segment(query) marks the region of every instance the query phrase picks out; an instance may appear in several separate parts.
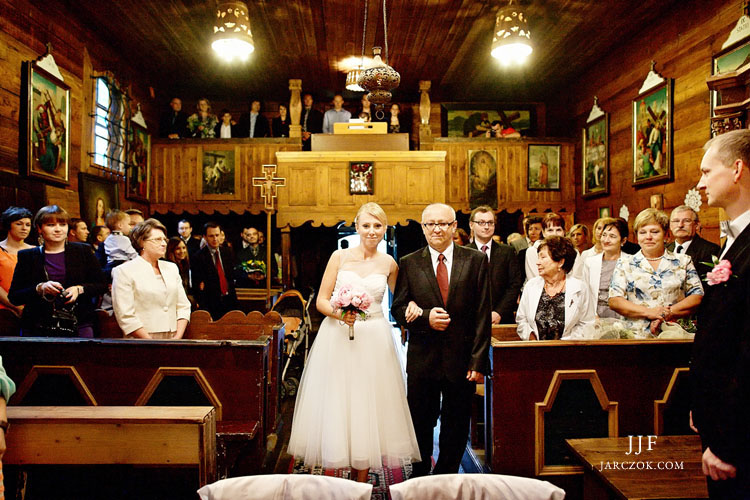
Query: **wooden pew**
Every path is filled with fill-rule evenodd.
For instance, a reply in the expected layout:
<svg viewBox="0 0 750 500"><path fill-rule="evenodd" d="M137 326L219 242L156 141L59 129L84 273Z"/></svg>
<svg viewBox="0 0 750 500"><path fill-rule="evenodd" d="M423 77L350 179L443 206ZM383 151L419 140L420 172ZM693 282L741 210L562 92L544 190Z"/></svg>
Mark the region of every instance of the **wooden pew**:
<svg viewBox="0 0 750 500"><path fill-rule="evenodd" d="M199 487L216 480L216 415L213 407L196 407L70 406L66 407L44 406L9 406L6 411L13 430L7 437L8 449L3 458L4 463L10 465L53 464L57 465L124 464L159 466L197 466Z"/></svg>

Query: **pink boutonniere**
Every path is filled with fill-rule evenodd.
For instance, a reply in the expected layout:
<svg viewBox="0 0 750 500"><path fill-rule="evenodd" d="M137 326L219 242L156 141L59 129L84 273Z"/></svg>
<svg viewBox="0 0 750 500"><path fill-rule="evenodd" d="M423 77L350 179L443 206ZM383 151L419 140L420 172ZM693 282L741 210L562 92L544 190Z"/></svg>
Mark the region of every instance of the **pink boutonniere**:
<svg viewBox="0 0 750 500"><path fill-rule="evenodd" d="M710 286L726 283L733 275L730 261L726 259L719 261L717 257L713 256L713 263L707 263L705 264L710 265L714 268L706 274L706 281Z"/></svg>

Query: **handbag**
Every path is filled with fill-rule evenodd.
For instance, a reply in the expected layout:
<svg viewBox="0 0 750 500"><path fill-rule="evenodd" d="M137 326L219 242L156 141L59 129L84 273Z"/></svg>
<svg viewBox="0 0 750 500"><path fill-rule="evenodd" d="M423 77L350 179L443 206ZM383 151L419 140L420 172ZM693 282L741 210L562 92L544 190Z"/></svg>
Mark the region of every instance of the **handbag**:
<svg viewBox="0 0 750 500"><path fill-rule="evenodd" d="M76 315L76 310L77 302L66 304L67 299L62 293L54 297L49 297L43 294L44 299L51 304L51 309L48 314L41 318L36 325L37 335L47 337L78 337L78 319ZM49 281L49 276L45 265L44 270L46 279ZM43 246L39 246L40 252L44 255Z"/></svg>

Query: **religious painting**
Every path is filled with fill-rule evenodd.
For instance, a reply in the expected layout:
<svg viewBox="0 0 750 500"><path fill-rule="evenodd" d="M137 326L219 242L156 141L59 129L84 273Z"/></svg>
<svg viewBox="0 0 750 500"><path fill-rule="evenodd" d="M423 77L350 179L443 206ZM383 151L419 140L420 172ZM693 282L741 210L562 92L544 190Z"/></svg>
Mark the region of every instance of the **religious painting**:
<svg viewBox="0 0 750 500"><path fill-rule="evenodd" d="M652 208L658 210L663 210L663 194L654 194L650 196L650 208Z"/></svg>
<svg viewBox="0 0 750 500"><path fill-rule="evenodd" d="M497 154L496 150L468 150L469 195L469 200L470 208L473 209L482 205L487 205L496 210L498 206L497 185Z"/></svg>
<svg viewBox="0 0 750 500"><path fill-rule="evenodd" d="M611 211L610 206L603 206L598 208L598 218L607 218L611 217Z"/></svg>
<svg viewBox="0 0 750 500"><path fill-rule="evenodd" d="M28 108L26 120L27 126L27 172L31 176L51 181L67 184L69 180L70 133L70 88L62 81L33 63L27 63L27 82Z"/></svg>
<svg viewBox="0 0 750 500"><path fill-rule="evenodd" d="M350 195L361 194L370 195L374 194L373 188L374 184L373 180L374 168L374 164L371 162L350 162L349 167Z"/></svg>
<svg viewBox="0 0 750 500"><path fill-rule="evenodd" d="M106 225L105 216L111 210L119 208L118 184L117 180L112 180L84 173L79 173L79 189L80 215L83 220L89 224L89 228Z"/></svg>
<svg viewBox="0 0 750 500"><path fill-rule="evenodd" d="M717 75L734 71L750 62L750 40L746 40L726 48L713 57L712 64L712 75ZM721 96L719 92L715 91L711 91L711 116L713 116L713 111L715 107L721 105Z"/></svg>
<svg viewBox="0 0 750 500"><path fill-rule="evenodd" d="M583 136L582 155L583 159L582 172L582 196L588 198L608 194L609 188L608 125L608 116L606 114L586 124L583 130Z"/></svg>
<svg viewBox="0 0 750 500"><path fill-rule="evenodd" d="M497 121L502 123L504 129L512 128L523 136L533 136L535 124L535 107L525 105L505 105L489 103L442 103L444 119L443 123L447 124L442 131L442 136L455 137L485 137L490 130L492 122Z"/></svg>
<svg viewBox="0 0 750 500"><path fill-rule="evenodd" d="M143 127L135 123L131 122L128 140L128 144L126 182L126 198L137 201L147 202L149 195L150 171L150 136Z"/></svg>
<svg viewBox="0 0 750 500"><path fill-rule="evenodd" d="M633 101L633 127L632 134L633 162L633 185L643 185L672 180L673 173L672 164L672 79L666 81L643 93Z"/></svg>
<svg viewBox="0 0 750 500"><path fill-rule="evenodd" d="M234 146L221 147L216 146L202 150L201 167L201 174L197 177L199 182L198 191L198 199L205 200L240 200L239 178L240 174L235 164L236 155Z"/></svg>
<svg viewBox="0 0 750 500"><path fill-rule="evenodd" d="M561 145L535 145L531 144L528 148L527 185L528 190L545 190L560 191L560 169Z"/></svg>

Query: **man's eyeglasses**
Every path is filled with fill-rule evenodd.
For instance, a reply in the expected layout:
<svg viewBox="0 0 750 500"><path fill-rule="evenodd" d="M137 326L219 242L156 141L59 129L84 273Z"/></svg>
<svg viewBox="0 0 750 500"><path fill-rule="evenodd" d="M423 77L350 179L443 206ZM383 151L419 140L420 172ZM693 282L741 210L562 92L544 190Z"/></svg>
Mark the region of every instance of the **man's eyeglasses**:
<svg viewBox="0 0 750 500"><path fill-rule="evenodd" d="M164 244L168 243L168 238L158 237L156 238L150 238L143 240L146 241L152 241L158 243L164 243Z"/></svg>
<svg viewBox="0 0 750 500"><path fill-rule="evenodd" d="M435 228L438 227L442 230L446 230L450 225L452 225L455 221L456 220L449 222L439 222L435 223L431 222L426 223L422 223L422 226L429 231L434 231Z"/></svg>
<svg viewBox="0 0 750 500"><path fill-rule="evenodd" d="M470 221L477 225L481 227L491 227L495 226L495 222L491 221Z"/></svg>
<svg viewBox="0 0 750 500"><path fill-rule="evenodd" d="M693 219L674 219L670 220L670 223L678 225L679 224L689 225L695 222Z"/></svg>

